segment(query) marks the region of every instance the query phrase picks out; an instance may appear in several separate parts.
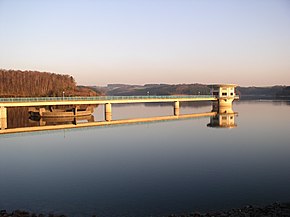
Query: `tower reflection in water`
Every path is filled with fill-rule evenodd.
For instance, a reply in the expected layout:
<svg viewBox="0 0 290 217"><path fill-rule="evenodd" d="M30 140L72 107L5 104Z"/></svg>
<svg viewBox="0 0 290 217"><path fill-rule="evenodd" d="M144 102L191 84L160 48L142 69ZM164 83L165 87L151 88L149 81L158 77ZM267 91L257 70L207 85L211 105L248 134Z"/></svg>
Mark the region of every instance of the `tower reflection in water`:
<svg viewBox="0 0 290 217"><path fill-rule="evenodd" d="M217 104L219 103L214 103L212 112L216 112L216 115L212 117L210 117L210 123L207 124L208 127L217 128L236 128L237 126L236 122L235 124L235 119L238 114L237 112L234 112L232 106L225 107L221 107Z"/></svg>

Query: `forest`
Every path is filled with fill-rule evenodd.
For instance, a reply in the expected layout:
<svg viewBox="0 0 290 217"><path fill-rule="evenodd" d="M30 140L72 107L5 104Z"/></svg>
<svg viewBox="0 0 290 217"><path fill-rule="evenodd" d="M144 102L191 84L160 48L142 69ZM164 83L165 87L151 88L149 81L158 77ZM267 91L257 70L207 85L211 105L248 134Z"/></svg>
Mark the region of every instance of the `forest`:
<svg viewBox="0 0 290 217"><path fill-rule="evenodd" d="M46 72L30 71L10 70L0 69L0 97L45 97L50 96L57 97L65 95L66 96L95 96L99 94L95 91L86 87L78 87L73 77L69 75L65 75Z"/></svg>

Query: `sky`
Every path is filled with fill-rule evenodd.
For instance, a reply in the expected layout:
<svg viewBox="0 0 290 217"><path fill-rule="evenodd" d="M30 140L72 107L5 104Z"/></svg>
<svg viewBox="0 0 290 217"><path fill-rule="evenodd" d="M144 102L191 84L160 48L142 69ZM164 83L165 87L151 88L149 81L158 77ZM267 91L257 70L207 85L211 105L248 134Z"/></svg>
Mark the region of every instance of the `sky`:
<svg viewBox="0 0 290 217"><path fill-rule="evenodd" d="M134 0L0 0L0 68L5 69L44 71L72 75L80 85L104 85L112 83L140 84L153 83L167 83L171 84L188 83L233 83L244 86L290 85L290 0Z"/></svg>

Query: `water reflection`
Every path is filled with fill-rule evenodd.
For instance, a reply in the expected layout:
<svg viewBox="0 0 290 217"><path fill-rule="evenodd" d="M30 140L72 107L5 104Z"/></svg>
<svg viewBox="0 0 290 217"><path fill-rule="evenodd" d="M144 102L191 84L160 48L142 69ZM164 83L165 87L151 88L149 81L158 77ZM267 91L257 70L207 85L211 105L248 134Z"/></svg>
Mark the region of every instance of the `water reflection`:
<svg viewBox="0 0 290 217"><path fill-rule="evenodd" d="M35 124L36 122L37 126L44 126L69 124L76 124L81 123L94 122L94 116L92 115L85 115L87 116L73 117L49 117L31 116L29 118L30 122L31 122Z"/></svg>
<svg viewBox="0 0 290 217"><path fill-rule="evenodd" d="M76 117L49 117L31 116L29 112L31 108L27 107L12 107L7 109L7 119L0 119L0 125L2 130L7 129L11 129L15 128L45 126L53 125L74 124L86 122L93 122L94 120L94 116L92 115L87 115Z"/></svg>
<svg viewBox="0 0 290 217"><path fill-rule="evenodd" d="M38 126L40 125L36 122L31 122L29 118L29 108L27 107L13 107L7 109L7 127L5 128L11 129L9 128L27 127L31 127Z"/></svg>
<svg viewBox="0 0 290 217"><path fill-rule="evenodd" d="M233 128L237 127L237 124L235 122L235 115L236 117L238 113L233 111L232 107L224 107L220 108L215 106L213 106L213 112L215 112L218 114L214 115L216 116L210 117L210 123L206 125L209 127L216 128Z"/></svg>
<svg viewBox="0 0 290 217"><path fill-rule="evenodd" d="M128 124L146 122L166 121L173 120L194 118L201 117L210 117L210 123L206 125L209 127L230 128L236 127L235 120L236 113L233 111L232 107L220 108L217 103L213 103L211 112L199 112L201 108L210 105L207 103L201 103L199 106L197 103L180 106L175 103L171 115L166 115L168 110L172 110L172 105L167 104L167 108L164 104L159 104L159 106L153 105L151 112L148 104L143 104L131 105L127 107L119 106L114 107L114 118L109 120L106 118L97 120L100 115L95 112L94 115L89 115L74 117L49 117L33 116L29 116L29 108L8 108L8 123L1 123L2 128L1 133L8 133L21 132L45 130L67 128L72 128L81 127L123 124ZM149 118L141 112L150 110ZM122 107L128 113L125 114L119 111ZM140 106L144 106L144 110L135 109L136 107L140 108ZM159 113L156 108L161 111Z"/></svg>
<svg viewBox="0 0 290 217"><path fill-rule="evenodd" d="M210 122L210 117L195 119L185 119L172 122L156 122L149 124L126 125L121 127L98 127L53 131L44 131L40 133L8 134L0 136L0 206L6 210L24 209L39 213L47 213L65 214L72 217L90 217L94 215L101 217L127 217L168 216L172 213L180 214L195 211L222 210L252 204L267 204L277 201L290 201L290 165L289 161L290 149L290 118L288 105L274 105L270 102L258 102L254 103L237 102L233 110L239 112L239 117L235 119L239 126L233 130L213 130L205 126ZM172 106L148 108L139 105L128 108L113 108L116 115L113 119L128 118L145 113L158 116L172 115ZM181 113L201 113L205 111L211 111L211 107L203 108L202 111L195 108L187 108ZM221 116L226 114L220 110Z"/></svg>

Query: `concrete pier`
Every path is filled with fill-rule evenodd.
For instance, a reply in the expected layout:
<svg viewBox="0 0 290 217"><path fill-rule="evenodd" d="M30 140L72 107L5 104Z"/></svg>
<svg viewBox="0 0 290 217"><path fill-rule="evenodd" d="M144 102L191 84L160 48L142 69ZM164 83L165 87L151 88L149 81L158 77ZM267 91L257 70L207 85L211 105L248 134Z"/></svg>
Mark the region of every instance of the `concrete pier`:
<svg viewBox="0 0 290 217"><path fill-rule="evenodd" d="M7 128L7 119L5 118L0 118L0 129L3 130Z"/></svg>
<svg viewBox="0 0 290 217"><path fill-rule="evenodd" d="M44 108L40 108L39 111L39 115L42 116L43 116L43 113L47 110Z"/></svg>
<svg viewBox="0 0 290 217"><path fill-rule="evenodd" d="M107 121L111 121L112 119L112 108L111 103L107 103L106 102L104 111L105 115L105 120Z"/></svg>
<svg viewBox="0 0 290 217"><path fill-rule="evenodd" d="M0 129L2 130L7 128L7 108L3 107L0 107Z"/></svg>
<svg viewBox="0 0 290 217"><path fill-rule="evenodd" d="M174 104L174 116L179 116L180 114L180 102L179 101L175 101Z"/></svg>
<svg viewBox="0 0 290 217"><path fill-rule="evenodd" d="M0 118L7 118L7 108L2 106L0 108Z"/></svg>
<svg viewBox="0 0 290 217"><path fill-rule="evenodd" d="M77 116L77 111L78 113L79 106L75 106L73 109L73 112L74 116Z"/></svg>
<svg viewBox="0 0 290 217"><path fill-rule="evenodd" d="M73 113L76 118L77 115L79 106L75 106L73 109ZM75 117L73 120L73 124L76 125L77 125L77 120Z"/></svg>

